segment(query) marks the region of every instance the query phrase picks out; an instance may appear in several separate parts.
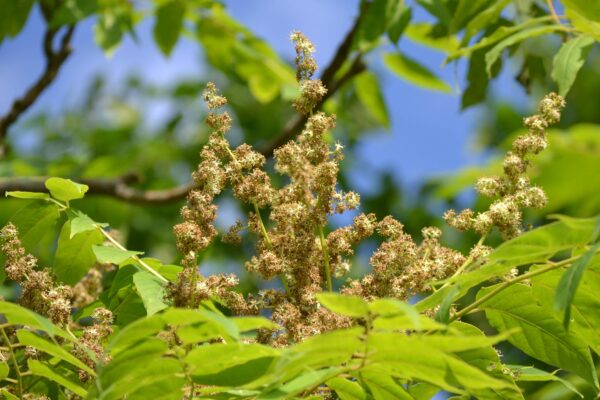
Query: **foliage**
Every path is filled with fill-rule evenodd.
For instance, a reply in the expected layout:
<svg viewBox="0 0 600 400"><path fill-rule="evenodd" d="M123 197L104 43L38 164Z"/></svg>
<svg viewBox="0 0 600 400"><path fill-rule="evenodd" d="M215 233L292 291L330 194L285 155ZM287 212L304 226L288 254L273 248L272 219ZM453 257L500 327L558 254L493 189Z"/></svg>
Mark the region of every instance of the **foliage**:
<svg viewBox="0 0 600 400"><path fill-rule="evenodd" d="M218 0L156 0L143 7L124 0L76 0L0 1L0 41L19 34L34 6L41 10L47 25L48 69L26 97L34 102L65 59L73 27L88 17L95 19L95 42L110 55L144 18L152 18L154 42L167 58L184 35L198 42L223 89L223 96L211 82L187 81L165 90L131 79L122 94L111 99L108 114L99 103L102 81L91 84L89 100L62 120L41 116L33 126L46 126L39 154L31 158L9 148L0 168L6 175L2 213L3 300L0 304L0 391L5 398L172 399L428 399L441 391L457 398L506 399L543 398L545 393L565 393L564 397L594 398L600 391L596 366L600 352L600 226L598 188L598 126L590 124L571 125L566 133L546 127L559 122L566 95L577 86L600 36L600 9L584 1L563 0L566 17L558 15L552 2L489 0L382 0L362 1L355 24L319 80L315 75L314 45L298 31L291 34L296 47L296 71L265 42L232 18ZM521 65L517 79L525 87L558 88L541 100L537 114L524 120L525 128L498 142L505 158L434 183L434 195L451 203L478 178L475 210L449 211L443 216L450 226L468 234L444 233L457 246L446 246L430 217L417 214L404 225L388 215L394 190L377 199L363 198L349 190L342 163L344 144L352 151L358 137L374 127L390 127L390 116L373 60L376 54L395 75L425 89L451 93L452 87L398 46L406 39L447 54L447 62L468 61L467 88L462 94L463 109L485 101L489 81L504 69L503 54ZM166 124L149 135L138 110L122 100L128 96L140 103L167 98L180 106ZM245 266L245 275L200 273L199 266L226 256ZM218 202L234 197L240 219L225 233L215 222ZM207 130L186 112L201 94L208 107ZM19 100L0 122L0 140L27 105ZM375 248L369 261L373 271L364 274L355 255L363 244ZM355 217L350 226L333 228L332 214L349 213ZM168 251L162 262L148 251L165 245L180 251L179 259ZM235 123L247 144L231 146L227 134ZM527 220L538 222L546 212L566 212L572 215L555 214L551 223L529 228ZM184 186L171 166L178 164L193 180ZM176 205L154 206L186 198L176 225ZM65 31L60 50L51 52L56 33ZM418 9L430 15L428 22L412 21ZM333 113L351 135L340 136ZM420 240L411 236L416 226L422 228ZM27 179L31 175L71 176ZM118 200L91 198L102 193ZM222 109L226 103L238 122Z"/></svg>

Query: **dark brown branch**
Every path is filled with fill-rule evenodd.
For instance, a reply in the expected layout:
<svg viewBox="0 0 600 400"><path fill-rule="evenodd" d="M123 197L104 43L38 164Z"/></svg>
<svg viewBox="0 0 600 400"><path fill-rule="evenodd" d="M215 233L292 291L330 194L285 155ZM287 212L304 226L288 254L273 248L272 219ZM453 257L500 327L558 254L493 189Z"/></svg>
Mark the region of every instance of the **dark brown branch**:
<svg viewBox="0 0 600 400"><path fill-rule="evenodd" d="M146 191L133 188L129 186L136 181L125 176L120 178L110 180L94 179L78 179L77 181L89 186L88 195L104 195L113 197L129 202L143 204L160 204L180 200L186 197L187 193L195 187L194 182L172 188L163 190ZM331 62L325 69L321 77L322 82L329 90L322 100L315 108L319 111L326 100L333 95L348 81L363 71L365 67L360 54L355 57L350 67L343 75L336 79L340 70L351 54L355 36L359 28L361 16L365 14L364 8L338 48ZM266 157L272 156L274 150L287 142L300 132L306 121L307 117L297 114L287 123L277 138L259 150ZM44 184L45 176L36 178L22 178L0 179L0 196L4 196L7 191L29 191L46 192Z"/></svg>
<svg viewBox="0 0 600 400"><path fill-rule="evenodd" d="M179 200L185 198L188 192L194 188L194 184L188 184L164 190L150 190L146 191L133 188L130 185L138 181L137 177L129 175L113 179L77 179L77 182L85 184L89 186L88 195L102 195L109 196L133 203L144 204L149 204L164 203ZM0 178L0 196L5 196L6 192L15 191L48 192L43 182L49 177L25 177L23 178L12 178L4 179Z"/></svg>
<svg viewBox="0 0 600 400"><path fill-rule="evenodd" d="M62 65L72 51L70 43L74 30L74 26L69 26L61 39L59 48L54 51L53 42L59 30L48 28L45 34L43 45L43 49L46 60L46 65L42 74L38 79L26 92L23 96L14 101L10 109L5 115L0 118L0 160L5 156L5 141L9 127L18 120L19 116L25 112L38 98L43 92L53 81L56 77Z"/></svg>

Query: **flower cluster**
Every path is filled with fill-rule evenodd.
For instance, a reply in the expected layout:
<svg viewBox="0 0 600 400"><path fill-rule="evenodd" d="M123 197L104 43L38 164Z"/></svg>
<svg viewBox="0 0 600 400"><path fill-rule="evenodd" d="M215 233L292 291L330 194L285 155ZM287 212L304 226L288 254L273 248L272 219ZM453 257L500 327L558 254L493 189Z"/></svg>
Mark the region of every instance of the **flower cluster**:
<svg viewBox="0 0 600 400"><path fill-rule="evenodd" d="M227 275L205 278L197 271L197 254L211 244L217 233L214 223L217 216L217 206L213 204L215 197L220 194L227 185L232 186L235 197L239 200L253 205L257 209L271 203L274 193L268 175L260 169L265 162L265 158L245 143L232 150L225 136L231 125L231 119L227 112L218 112L212 111L225 105L227 101L224 97L219 95L215 85L209 82L203 95L210 112L205 122L213 129L207 144L203 148L200 155L201 160L197 169L193 174L193 178L198 188L189 193L186 205L180 210L184 221L174 227L177 246L184 256L183 260L184 270L180 273L177 283L170 286L169 296L175 306L184 307L196 307L201 301L215 297L225 301L230 308L249 312L242 296L229 290L237 285L237 278ZM239 221L230 231L225 240L231 242L238 242L237 233L244 228Z"/></svg>
<svg viewBox="0 0 600 400"><path fill-rule="evenodd" d="M256 340L278 346L284 346L325 331L350 325L350 320L332 314L318 304L315 294L332 288L332 277L342 278L350 271L354 250L360 242L378 233L383 240L370 259L373 272L358 280L349 280L340 291L369 299L392 297L404 300L428 289L432 281L448 278L484 261L491 250L480 241L466 256L441 244L441 229L434 227L423 228L421 241L417 242L404 231L402 224L391 216L379 220L375 214L359 213L352 224L326 233L328 220L332 214L360 209L360 195L338 190L337 178L343 157L341 145L330 146L325 135L335 127L335 117L316 110L326 92L319 80L313 78L317 63L313 59L314 46L300 32L293 32L292 39L296 45L297 78L301 89L294 108L306 116L306 124L297 137L274 151L274 171L285 177L284 187L274 187L264 167L265 158L245 144L232 149L225 136L232 123L227 112L213 112L228 101L219 95L214 84L208 83L204 97L210 111L206 123L214 130L200 154L201 161L193 176L197 189L191 192L181 214L184 221L174 228L178 247L182 252L184 269L169 290L169 298L177 307L196 307L205 299L217 299L237 314L257 314L264 309L270 310L272 320L285 328L281 331L262 330ZM521 207L539 207L545 203L543 190L529 184L526 174L529 154L535 154L545 147L545 128L559 119L564 102L559 96L551 94L542 101L539 115L524 120L531 132L517 139L504 161L504 176L480 179L477 186L482 194L501 197L487 211L479 214L466 210L458 214L451 210L446 215L447 222L460 229L475 229L483 235L496 225L506 237L520 233ZM267 280L280 278L286 292L270 289L245 297L233 290L239 282L234 275L202 276L198 271L196 255L210 244L218 232L213 225L217 210L213 199L229 186L235 197L249 206L246 225L239 221L224 235L223 242L237 244L241 242L240 232L246 231L256 236L255 255L245 263L245 269Z"/></svg>
<svg viewBox="0 0 600 400"><path fill-rule="evenodd" d="M2 253L6 256L5 270L8 278L20 285L22 292L20 303L26 307L48 317L54 323L64 327L70 320L71 305L70 301L71 295L71 290L70 286L56 285L49 269L37 270L37 259L32 254L27 254L18 236L18 232L15 226L9 223L0 230L0 240Z"/></svg>
<svg viewBox="0 0 600 400"><path fill-rule="evenodd" d="M101 365L107 364L110 360L110 356L104 352L103 342L113 331L112 326L113 320L113 316L112 312L104 308L100 307L94 310L92 317L95 323L92 325L84 328L81 338L72 352L75 356L91 368L94 369L97 363ZM79 369L79 377L82 382L88 381L91 377L88 372Z"/></svg>
<svg viewBox="0 0 600 400"><path fill-rule="evenodd" d="M296 78L299 82L301 95L294 101L294 108L302 114L309 115L316 106L321 102L327 91L321 80L312 78L318 67L316 61L312 55L316 50L314 44L300 32L296 31L290 35L291 40L295 43L296 59Z"/></svg>
<svg viewBox="0 0 600 400"><path fill-rule="evenodd" d="M466 260L463 254L440 245L441 229L433 227L427 227L422 230L423 241L417 245L409 234L403 232L403 225L392 217L387 216L377 224L377 231L385 240L373 254L370 261L374 271L358 281L350 281L347 287L343 292L360 296L370 300L382 297L391 297L406 300L411 296L425 290L431 281L446 278L454 273Z"/></svg>
<svg viewBox="0 0 600 400"><path fill-rule="evenodd" d="M564 98L552 92L539 103L539 114L524 119L524 124L528 129L528 133L520 136L513 143L512 150L507 153L503 162L504 175L480 178L476 185L476 190L481 194L487 197L499 197L490 206L487 211L476 213L469 209L465 209L459 213L453 210L446 211L444 217L450 225L462 231L472 229L482 235L486 234L496 225L505 238L509 238L520 235L522 228L522 208L543 208L547 202L546 195L542 189L531 184L526 174L529 164L529 156L537 154L547 147L547 141L545 131L549 125L557 123L560 119L560 113L565 104Z"/></svg>

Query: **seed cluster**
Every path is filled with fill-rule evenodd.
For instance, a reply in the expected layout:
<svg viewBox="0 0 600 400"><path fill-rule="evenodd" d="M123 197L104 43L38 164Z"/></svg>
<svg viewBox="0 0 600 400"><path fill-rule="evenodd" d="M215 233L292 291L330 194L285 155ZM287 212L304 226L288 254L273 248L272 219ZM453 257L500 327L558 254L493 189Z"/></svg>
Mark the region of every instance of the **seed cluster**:
<svg viewBox="0 0 600 400"><path fill-rule="evenodd" d="M20 304L38 313L46 316L54 323L64 327L70 320L71 305L70 301L71 295L71 287L62 285L56 285L53 277L48 269L36 270L38 262L34 256L27 254L18 236L18 232L15 226L10 223L0 230L0 240L2 253L6 256L5 270L8 278L20 285L22 292Z"/></svg>
<svg viewBox="0 0 600 400"><path fill-rule="evenodd" d="M104 365L110 362L110 356L104 350L103 342L113 331L112 326L113 320L113 316L112 312L104 308L100 307L94 310L92 317L95 323L92 325L84 328L82 336L76 346L72 351L73 355L85 363L90 369L95 369L96 364ZM88 381L92 377L88 372L79 369L79 377L82 382ZM91 355L95 356L92 359Z"/></svg>
<svg viewBox="0 0 600 400"><path fill-rule="evenodd" d="M503 162L504 175L480 178L476 185L476 190L485 197L497 198L485 212L476 213L469 209L465 209L459 213L453 210L447 211L444 216L445 220L452 226L462 231L472 229L482 235L487 234L495 225L505 238L511 238L519 235L522 231L522 208L541 208L546 205L547 199L544 190L531 184L526 174L527 170L530 165L529 157L539 153L547 147L547 140L545 131L548 126L559 122L561 109L565 106L565 100L554 92L543 98L539 105L539 114L524 119L524 124L528 129L528 133L517 138L512 145L512 150L507 153Z"/></svg>
<svg viewBox="0 0 600 400"><path fill-rule="evenodd" d="M355 247L362 241L377 234L383 241L369 260L373 271L358 281L349 279L341 291L368 299L392 297L404 300L427 289L432 281L443 279L482 263L492 250L482 242L473 247L468 257L441 244L441 229L434 227L423 228L420 243L403 231L403 225L391 216L379 220L375 214L360 213L351 224L325 234L329 215L360 209L360 195L337 190L337 178L343 157L341 144L331 147L325 137L335 126L335 117L316 110L326 92L321 81L312 78L317 68L313 55L314 45L298 31L290 35L296 46L297 78L301 94L294 103L296 110L307 117L307 122L297 137L274 151L274 171L285 177L287 184L280 188L273 187L268 173L264 170L265 158L246 144L232 149L225 136L232 124L228 113L214 111L228 103L210 82L204 93L204 100L211 111L206 120L213 132L200 154L201 161L193 176L198 188L190 194L181 214L184 221L174 228L178 247L182 251L184 268L177 282L170 287L169 296L175 306L196 308L203 299L217 298L237 314L256 314L265 309L270 310L272 320L283 327L282 331L260 331L259 342L282 346L331 329L348 326L352 321L331 313L318 305L314 294L331 289L331 276L341 278L349 272ZM467 209L458 214L452 210L446 213L446 221L460 230L474 229L483 235L496 225L507 238L520 233L521 207L542 207L546 197L541 189L529 184L526 174L529 155L536 154L546 146L545 127L559 120L564 101L553 93L541 102L539 115L524 120L530 133L517 139L504 161L504 177L481 178L477 184L478 191L485 195L501 197L487 211L479 214ZM197 269L196 255L209 245L217 234L214 224L217 210L213 200L227 187L231 187L235 198L251 206L246 225L239 221L222 237L225 243L240 244L242 230L256 236L256 254L245 263L246 269L266 280L281 279L286 293L269 288L246 298L234 290L238 282L233 275L202 276Z"/></svg>
<svg viewBox="0 0 600 400"><path fill-rule="evenodd" d="M465 257L461 253L440 245L441 230L434 227L427 227L422 230L423 241L419 244L415 243L412 237L403 231L403 225L392 217L387 216L377 224L377 232L385 239L369 260L374 272L367 275L359 281L350 281L343 292L363 297L370 300L382 297L391 297L406 300L411 296L425 290L429 282L445 278L453 274L465 261Z"/></svg>

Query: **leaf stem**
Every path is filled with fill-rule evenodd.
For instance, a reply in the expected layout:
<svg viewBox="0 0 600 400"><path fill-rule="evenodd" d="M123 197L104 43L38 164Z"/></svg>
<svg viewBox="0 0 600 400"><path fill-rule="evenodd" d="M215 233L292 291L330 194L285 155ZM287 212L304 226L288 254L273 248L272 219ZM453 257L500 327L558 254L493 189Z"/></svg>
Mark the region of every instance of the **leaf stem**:
<svg viewBox="0 0 600 400"><path fill-rule="evenodd" d="M331 276L331 272L329 258L329 252L327 242L324 235L323 229L320 225L319 230L319 235L324 261L325 272L327 288L328 292L333 292Z"/></svg>
<svg viewBox="0 0 600 400"><path fill-rule="evenodd" d="M472 264L473 260L472 251L467 258L463 263L453 274L449 279L451 279L461 274L467 268ZM481 237L476 245L477 246L481 246L484 242L487 236L487 234ZM446 283L444 283L440 289L442 289L450 285L450 281L446 281Z"/></svg>
<svg viewBox="0 0 600 400"><path fill-rule="evenodd" d="M561 25L561 22L559 17L556 12L556 10L553 3L553 0L546 0L546 2L547 4L552 17L557 24Z"/></svg>
<svg viewBox="0 0 600 400"><path fill-rule="evenodd" d="M142 267L155 276L164 283L170 282L159 273L142 260L136 255L131 257ZM94 224L97 230L103 234L107 240L120 250L127 251L127 249L123 246L105 231L100 225Z"/></svg>
<svg viewBox="0 0 600 400"><path fill-rule="evenodd" d="M517 283L559 268L569 264L581 257L581 255L577 255L566 259L559 262L546 264L545 267L527 273L516 277L501 284L491 291L455 314L449 319L449 322L454 321L471 312L478 307L512 285Z"/></svg>
<svg viewBox="0 0 600 400"><path fill-rule="evenodd" d="M23 400L23 387L22 376L17 359L12 346L9 339L4 327L0 327L0 332L6 344L9 348L9 352L11 356L12 361L15 368L15 372L17 377L18 385L18 390L19 398Z"/></svg>
<svg viewBox="0 0 600 400"><path fill-rule="evenodd" d="M259 226L267 247L270 251L272 248L272 243L269 236L268 232L262 219L258 205L256 202L252 202L253 207L258 220ZM284 273L280 273L280 277L286 293L289 297L291 294L287 280ZM232 160L236 163L238 162L236 157L229 147L227 147L227 151Z"/></svg>

